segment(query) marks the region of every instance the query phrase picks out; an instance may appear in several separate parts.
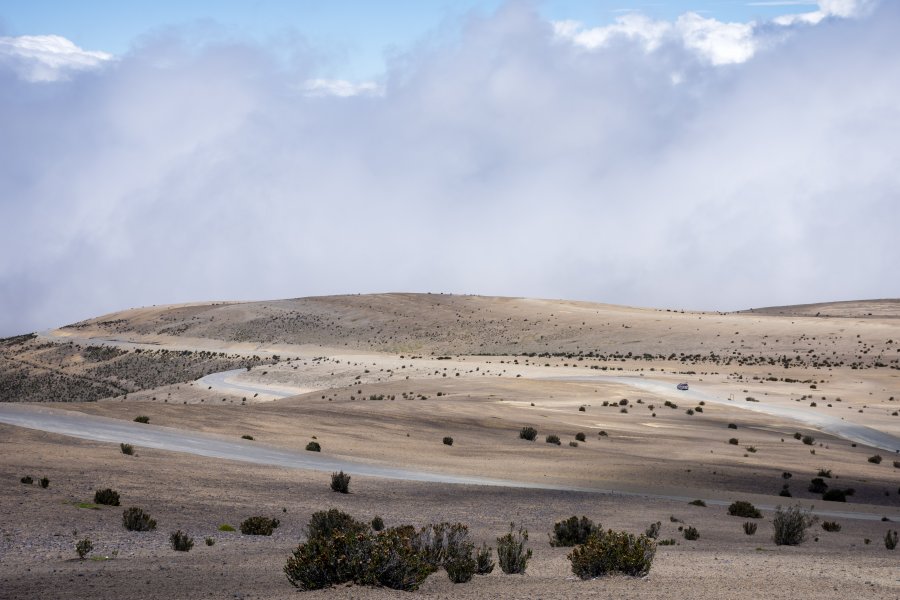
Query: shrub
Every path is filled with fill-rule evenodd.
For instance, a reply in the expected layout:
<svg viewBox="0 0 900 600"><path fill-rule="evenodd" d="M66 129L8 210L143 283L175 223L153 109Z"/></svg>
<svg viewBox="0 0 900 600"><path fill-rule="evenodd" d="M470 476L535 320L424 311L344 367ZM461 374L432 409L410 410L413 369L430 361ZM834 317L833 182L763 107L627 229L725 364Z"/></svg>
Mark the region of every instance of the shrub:
<svg viewBox="0 0 900 600"><path fill-rule="evenodd" d="M346 494L349 493L349 485L351 476L341 471L340 472L332 473L330 486L333 491Z"/></svg>
<svg viewBox="0 0 900 600"><path fill-rule="evenodd" d="M140 508L136 507L132 507L123 511L123 523L126 529L130 531L134 531L143 532L150 531L156 528L156 521L154 520Z"/></svg>
<svg viewBox="0 0 900 600"><path fill-rule="evenodd" d="M32 485L34 480L31 476L25 476L20 479L21 484Z"/></svg>
<svg viewBox="0 0 900 600"><path fill-rule="evenodd" d="M240 525L240 530L243 535L261 535L270 536L279 525L279 520L270 518L263 516L253 516L244 520Z"/></svg>
<svg viewBox="0 0 900 600"><path fill-rule="evenodd" d="M882 458L880 455L876 454L868 458L868 462L875 464L879 464L882 462Z"/></svg>
<svg viewBox="0 0 900 600"><path fill-rule="evenodd" d="M793 435L794 439L799 440L803 439L802 438L802 434L798 432L795 432Z"/></svg>
<svg viewBox="0 0 900 600"><path fill-rule="evenodd" d="M312 514L307 529L307 537L310 539L315 538L319 538L323 539L332 537L336 533L351 535L355 535L363 533L367 530L367 526L350 515L334 508L327 511L319 511Z"/></svg>
<svg viewBox="0 0 900 600"><path fill-rule="evenodd" d="M453 438L448 436L445 436L442 441L444 445L452 446L453 444Z"/></svg>
<svg viewBox="0 0 900 600"><path fill-rule="evenodd" d="M580 518L573 516L554 524L553 532L550 536L550 545L556 547L569 547L585 543L589 536L600 531L601 527L585 516Z"/></svg>
<svg viewBox="0 0 900 600"><path fill-rule="evenodd" d="M822 498L824 501L841 502L846 502L846 491L841 489L831 489L824 492Z"/></svg>
<svg viewBox="0 0 900 600"><path fill-rule="evenodd" d="M229 524L223 524L219 525L218 530L224 532L234 532L235 528Z"/></svg>
<svg viewBox="0 0 900 600"><path fill-rule="evenodd" d="M893 465L895 469L896 468L900 469L900 461L893 461Z"/></svg>
<svg viewBox="0 0 900 600"><path fill-rule="evenodd" d="M41 488L46 489L49 487L49 483L50 483L49 479L47 477L43 477L39 480L39 484Z"/></svg>
<svg viewBox="0 0 900 600"><path fill-rule="evenodd" d="M319 443L315 441L311 441L306 445L305 449L306 451L319 452L321 451L321 447Z"/></svg>
<svg viewBox="0 0 900 600"><path fill-rule="evenodd" d="M384 530L384 524L383 519L379 516L375 516L372 520L370 524L372 529L376 532Z"/></svg>
<svg viewBox="0 0 900 600"><path fill-rule="evenodd" d="M813 445L815 441L815 438L809 435L807 435L802 437L802 443L806 445Z"/></svg>
<svg viewBox="0 0 900 600"><path fill-rule="evenodd" d="M829 469L825 469L823 468L818 470L817 475L819 477L827 478L831 478L832 476L832 471Z"/></svg>
<svg viewBox="0 0 900 600"><path fill-rule="evenodd" d="M802 509L798 506L794 506L783 510L779 505L776 510L773 520L774 532L773 538L776 545L797 545L804 541L807 528L813 525L816 521L815 517L810 516L809 512Z"/></svg>
<svg viewBox="0 0 900 600"><path fill-rule="evenodd" d="M469 579L474 572L475 565L472 557L473 545L468 539L468 527L460 523L453 524L446 522L424 526L412 539L413 546L434 569L444 566L452 559L460 559L462 563L454 568L464 571L469 568L469 562L471 559L471 571Z"/></svg>
<svg viewBox="0 0 900 600"><path fill-rule="evenodd" d="M608 433L604 430L602 430L598 432L598 436L601 437L608 437Z"/></svg>
<svg viewBox="0 0 900 600"><path fill-rule="evenodd" d="M890 550L894 550L898 543L898 532L895 530L888 530L885 535L884 539L885 547Z"/></svg>
<svg viewBox="0 0 900 600"><path fill-rule="evenodd" d="M745 501L736 501L728 507L728 515L746 518L763 518L760 512L752 503Z"/></svg>
<svg viewBox="0 0 900 600"><path fill-rule="evenodd" d="M534 441L537 436L537 430L530 426L525 426L520 430L519 435L520 439L524 439L530 441Z"/></svg>
<svg viewBox="0 0 900 600"><path fill-rule="evenodd" d="M477 569L477 562L472 553L472 544L470 543L468 549L468 553L464 551L451 557L443 564L450 580L454 583L465 583L471 580Z"/></svg>
<svg viewBox="0 0 900 600"><path fill-rule="evenodd" d="M645 536L652 539L657 539L658 537L661 526L661 522L657 521L658 522L653 523L647 528L645 532Z"/></svg>
<svg viewBox="0 0 900 600"><path fill-rule="evenodd" d="M106 489L96 490L94 497L94 503L102 505L113 506L120 506L120 497L119 493L111 489L107 488Z"/></svg>
<svg viewBox="0 0 900 600"><path fill-rule="evenodd" d="M575 434L575 439L580 442L584 442L586 441L586 437L585 433L581 432Z"/></svg>
<svg viewBox="0 0 900 600"><path fill-rule="evenodd" d="M657 544L659 546L673 546L677 543L675 539L671 538L669 539L660 540Z"/></svg>
<svg viewBox="0 0 900 600"><path fill-rule="evenodd" d="M514 523L511 523L509 532L501 537L497 538L497 549L498 561L503 572L507 574L523 574L526 569L528 560L532 557L532 550L525 548L528 538L528 532L520 527L516 532Z"/></svg>
<svg viewBox="0 0 900 600"><path fill-rule="evenodd" d="M757 530L757 523L748 521L743 523L743 530L746 535L754 535Z"/></svg>
<svg viewBox="0 0 900 600"><path fill-rule="evenodd" d="M133 455L134 453L134 447L130 444L125 443L121 443L120 446L121 452L126 455Z"/></svg>
<svg viewBox="0 0 900 600"><path fill-rule="evenodd" d="M828 532L837 532L841 531L841 526L838 522L832 521L824 521L822 524L822 529Z"/></svg>
<svg viewBox="0 0 900 600"><path fill-rule="evenodd" d="M194 544L194 540L182 531L178 530L170 534L170 543L175 551L186 552L190 551Z"/></svg>
<svg viewBox="0 0 900 600"><path fill-rule="evenodd" d="M75 549L77 554L82 561L93 549L93 545L92 541L88 538L84 538L75 543Z"/></svg>
<svg viewBox="0 0 900 600"><path fill-rule="evenodd" d="M786 497L792 497L792 495L790 491L787 486L786 484L779 492L779 496Z"/></svg>
<svg viewBox="0 0 900 600"><path fill-rule="evenodd" d="M551 434L546 436L545 441L546 443L551 444L560 445L561 443L559 436L554 434Z"/></svg>
<svg viewBox="0 0 900 600"><path fill-rule="evenodd" d="M205 541L206 546L211 546L215 545L215 539L211 537L207 537L206 536Z"/></svg>
<svg viewBox="0 0 900 600"><path fill-rule="evenodd" d="M150 420L148 416L142 415L141 415L134 418L134 422L145 424L148 424Z"/></svg>
<svg viewBox="0 0 900 600"><path fill-rule="evenodd" d="M810 486L809 484L808 491L815 494L823 494L828 490L828 486L822 478L812 478Z"/></svg>
<svg viewBox="0 0 900 600"><path fill-rule="evenodd" d="M245 440L250 440L250 441L254 440L254 438L253 436L248 434L245 434L240 437Z"/></svg>
<svg viewBox="0 0 900 600"><path fill-rule="evenodd" d="M733 423L729 423L727 427L730 429L737 429L737 425Z"/></svg>
<svg viewBox="0 0 900 600"><path fill-rule="evenodd" d="M649 572L656 550L656 543L645 535L635 536L627 532L610 531L594 533L584 544L573 549L568 555L574 574L582 579L590 579L614 573L620 573L631 576L644 576Z"/></svg>
<svg viewBox="0 0 900 600"><path fill-rule="evenodd" d="M477 550L475 558L476 560L476 574L481 575L486 575L492 572L495 566L495 564L492 558L492 548L485 543L483 543L481 547Z"/></svg>
<svg viewBox="0 0 900 600"><path fill-rule="evenodd" d="M730 438L728 441L729 444L733 445L737 445L739 444L739 440L736 438Z"/></svg>
<svg viewBox="0 0 900 600"><path fill-rule="evenodd" d="M704 500L700 499L696 499L688 503L691 505L703 507L707 506Z"/></svg>
<svg viewBox="0 0 900 600"><path fill-rule="evenodd" d="M700 536L698 530L692 526L688 526L683 529L683 535L686 540L693 541L699 539Z"/></svg>
<svg viewBox="0 0 900 600"><path fill-rule="evenodd" d="M578 447L579 445L579 443L578 442L573 440L569 442L569 446L572 447Z"/></svg>

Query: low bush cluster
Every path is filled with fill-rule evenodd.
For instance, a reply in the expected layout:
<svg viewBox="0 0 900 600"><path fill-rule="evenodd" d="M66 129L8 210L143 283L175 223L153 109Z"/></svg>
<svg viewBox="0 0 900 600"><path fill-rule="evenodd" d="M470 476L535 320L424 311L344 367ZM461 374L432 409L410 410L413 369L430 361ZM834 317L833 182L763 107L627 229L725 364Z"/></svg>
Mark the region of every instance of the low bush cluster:
<svg viewBox="0 0 900 600"><path fill-rule="evenodd" d="M524 439L530 441L534 441L537 436L537 430L530 426L525 426L520 430L519 435L520 439Z"/></svg>
<svg viewBox="0 0 900 600"><path fill-rule="evenodd" d="M594 524L592 520L583 515L580 519L573 515L567 519L554 523L553 534L550 534L550 545L556 547L569 547L584 544L591 535L600 531L602 527Z"/></svg>
<svg viewBox="0 0 900 600"><path fill-rule="evenodd" d="M809 514L809 512L796 506L783 509L779 506L776 510L773 520L774 532L774 541L776 545L797 545L803 542L805 539L807 529L816 523L817 519Z"/></svg>
<svg viewBox="0 0 900 600"><path fill-rule="evenodd" d="M345 494L349 493L349 485L351 476L341 471L340 472L332 473L330 486L333 491Z"/></svg>
<svg viewBox="0 0 900 600"><path fill-rule="evenodd" d="M194 544L194 540L181 530L180 529L170 534L170 542L174 551L186 552L190 551Z"/></svg>
<svg viewBox="0 0 900 600"><path fill-rule="evenodd" d="M270 536L279 525L279 520L262 516L253 516L244 520L240 525L240 530L243 535L261 535Z"/></svg>
<svg viewBox="0 0 900 600"><path fill-rule="evenodd" d="M153 519L139 507L133 507L126 509L123 513L123 523L126 529L130 531L134 531L143 532L150 531L156 528L156 521Z"/></svg>
<svg viewBox="0 0 900 600"><path fill-rule="evenodd" d="M515 530L515 524L510 522L510 529L508 533L498 538L497 539L497 549L498 561L503 572L507 574L523 574L532 555L532 550L525 547L528 540L528 531L522 528Z"/></svg>
<svg viewBox="0 0 900 600"><path fill-rule="evenodd" d="M633 576L644 576L649 572L656 550L656 543L645 535L635 536L627 532L618 532L609 530L605 532L599 531L591 535L584 544L578 546L569 553L568 558L571 563L573 573L581 579L589 579L617 573Z"/></svg>
<svg viewBox="0 0 900 600"><path fill-rule="evenodd" d="M120 506L120 496L118 492L107 487L106 489L96 490L94 496L94 503L102 505L113 506Z"/></svg>
<svg viewBox="0 0 900 600"><path fill-rule="evenodd" d="M757 519L762 518L761 512L751 503L746 501L734 501L728 508L728 515L746 518L755 518Z"/></svg>

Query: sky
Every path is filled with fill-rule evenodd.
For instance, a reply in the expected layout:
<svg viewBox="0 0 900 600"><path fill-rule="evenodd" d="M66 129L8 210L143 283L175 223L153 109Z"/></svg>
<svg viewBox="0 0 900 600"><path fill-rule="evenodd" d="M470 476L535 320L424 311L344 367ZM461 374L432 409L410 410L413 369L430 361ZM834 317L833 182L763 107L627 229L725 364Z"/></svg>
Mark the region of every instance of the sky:
<svg viewBox="0 0 900 600"><path fill-rule="evenodd" d="M241 300L392 291L472 293L589 300L630 305L718 310L845 299L900 297L900 168L900 7L876 0L615 2L606 0L357 2L129 2L0 2L0 336L38 330L133 306L208 300Z"/></svg>

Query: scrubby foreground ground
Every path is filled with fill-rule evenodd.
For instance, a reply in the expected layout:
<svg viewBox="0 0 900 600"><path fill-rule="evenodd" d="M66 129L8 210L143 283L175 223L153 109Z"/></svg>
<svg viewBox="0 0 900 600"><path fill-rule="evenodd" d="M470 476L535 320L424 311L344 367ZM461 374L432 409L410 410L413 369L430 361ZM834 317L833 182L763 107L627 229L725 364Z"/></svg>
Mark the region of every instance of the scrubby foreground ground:
<svg viewBox="0 0 900 600"><path fill-rule="evenodd" d="M150 425L201 431L252 444L304 452L309 441L320 443L323 457L555 486L627 492L622 494L416 483L353 476L348 496L329 490L330 473L244 464L138 447L134 456L124 455L116 443L97 443L0 424L0 598L397 597L402 592L355 587L297 593L281 572L287 558L305 536L304 526L314 511L336 507L366 521L379 514L387 526L447 521L468 523L474 541L492 544L515 521L529 529L534 556L524 576L493 574L454 586L443 571L431 575L417 594L435 597L571 598L585 594L625 598L900 597L900 550L885 549L884 533L900 527L900 455L820 431L814 424L783 416L787 409L900 437L900 304L890 301L769 309L738 314L696 313L550 301L430 295L385 295L138 309L80 323L47 334L5 340L0 347L4 400L58 402L51 406L130 421L147 415ZM659 547L649 577L581 581L572 576L566 548L552 548L547 537L556 520L584 514L606 527L640 533L657 520L662 523L659 539L677 543ZM837 533L814 526L800 546L775 546L771 511L765 511L753 536L719 504L739 499L766 506L799 504L846 515L825 517L842 525ZM270 538L218 530L257 514L282 521ZM153 532L127 532L122 525L122 510L139 505L159 523ZM827 502L809 487L817 476L831 489L854 490L847 503ZM122 507L92 506L94 490L109 487L120 491ZM172 551L168 535L179 528L196 539L188 553ZM86 560L78 560L73 544L87 536L95 547ZM678 529L696 526L700 539L688 542ZM518 438L526 424L539 432L534 442ZM681 380L691 384L688 394L673 389ZM707 499L707 507L688 505L689 498ZM544 442L547 435L559 436L560 445ZM203 377L232 368L229 376ZM744 410L751 405L777 414Z"/></svg>

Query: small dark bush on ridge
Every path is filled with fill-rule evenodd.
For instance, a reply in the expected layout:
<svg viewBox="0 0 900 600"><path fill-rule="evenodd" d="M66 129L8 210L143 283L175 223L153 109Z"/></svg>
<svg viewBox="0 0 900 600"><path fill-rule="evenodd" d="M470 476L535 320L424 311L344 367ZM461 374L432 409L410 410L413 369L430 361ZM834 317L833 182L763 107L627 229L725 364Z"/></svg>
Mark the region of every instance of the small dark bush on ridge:
<svg viewBox="0 0 900 600"><path fill-rule="evenodd" d="M575 434L575 439L580 442L584 442L586 441L586 437L585 433L581 432Z"/></svg>
<svg viewBox="0 0 900 600"><path fill-rule="evenodd" d="M126 529L133 531L143 532L150 531L156 528L156 521L153 519L139 507L132 507L123 511L123 523Z"/></svg>
<svg viewBox="0 0 900 600"><path fill-rule="evenodd" d="M253 441L254 439L253 435L245 434L241 436L242 439L247 440Z"/></svg>
<svg viewBox="0 0 900 600"><path fill-rule="evenodd" d="M507 574L521 574L525 572L528 560L532 557L532 550L525 548L528 538L528 531L520 527L516 532L514 523L511 523L509 532L501 537L497 538L497 551L498 561L503 572Z"/></svg>
<svg viewBox="0 0 900 600"><path fill-rule="evenodd" d="M191 551L195 541L181 530L178 530L170 534L170 542L174 551L186 552Z"/></svg>
<svg viewBox="0 0 900 600"><path fill-rule="evenodd" d="M627 532L609 531L595 533L582 545L576 547L567 556L571 563L573 573L581 579L590 579L616 573L632 576L644 576L649 572L656 550L656 543L645 535L635 536Z"/></svg>
<svg viewBox="0 0 900 600"><path fill-rule="evenodd" d="M537 436L537 430L530 426L525 426L520 430L519 435L520 439L524 439L530 441L534 441Z"/></svg>
<svg viewBox="0 0 900 600"><path fill-rule="evenodd" d="M736 438L730 438L728 441L729 444L733 445L737 445L739 444L739 440Z"/></svg>
<svg viewBox="0 0 900 600"><path fill-rule="evenodd" d="M111 489L107 488L106 489L96 490L94 497L94 503L109 506L120 506L120 497L119 493Z"/></svg>
<svg viewBox="0 0 900 600"><path fill-rule="evenodd" d="M550 444L561 445L561 441L558 435L552 434L546 436L545 441L546 443Z"/></svg>
<svg viewBox="0 0 900 600"><path fill-rule="evenodd" d="M452 437L449 436L445 436L442 441L444 445L452 446L454 441Z"/></svg>
<svg viewBox="0 0 900 600"><path fill-rule="evenodd" d="M333 491L345 494L349 493L349 485L351 476L341 471L340 472L332 473L330 486Z"/></svg>
<svg viewBox="0 0 900 600"><path fill-rule="evenodd" d="M244 520L240 525L240 530L243 535L261 535L270 536L280 523L278 519L269 518L264 516L253 516Z"/></svg>
<svg viewBox="0 0 900 600"><path fill-rule="evenodd" d="M315 441L311 441L306 445L305 449L308 451L319 452L321 451L321 447L319 443Z"/></svg>
<svg viewBox="0 0 900 600"><path fill-rule="evenodd" d="M846 498L847 494L845 490L839 489L830 489L823 493L822 499L825 501L840 502L847 502Z"/></svg>
<svg viewBox="0 0 900 600"><path fill-rule="evenodd" d="M556 547L569 547L585 543L590 535L600 530L600 526L594 524L592 520L583 515L579 520L578 516L573 516L555 523L552 534L550 534L550 545Z"/></svg>
<svg viewBox="0 0 900 600"><path fill-rule="evenodd" d="M728 515L748 518L763 518L760 512L752 503L745 501L736 501L728 507Z"/></svg>
<svg viewBox="0 0 900 600"><path fill-rule="evenodd" d="M120 446L121 452L126 455L133 455L134 453L134 447L130 444L125 443L121 443Z"/></svg>

